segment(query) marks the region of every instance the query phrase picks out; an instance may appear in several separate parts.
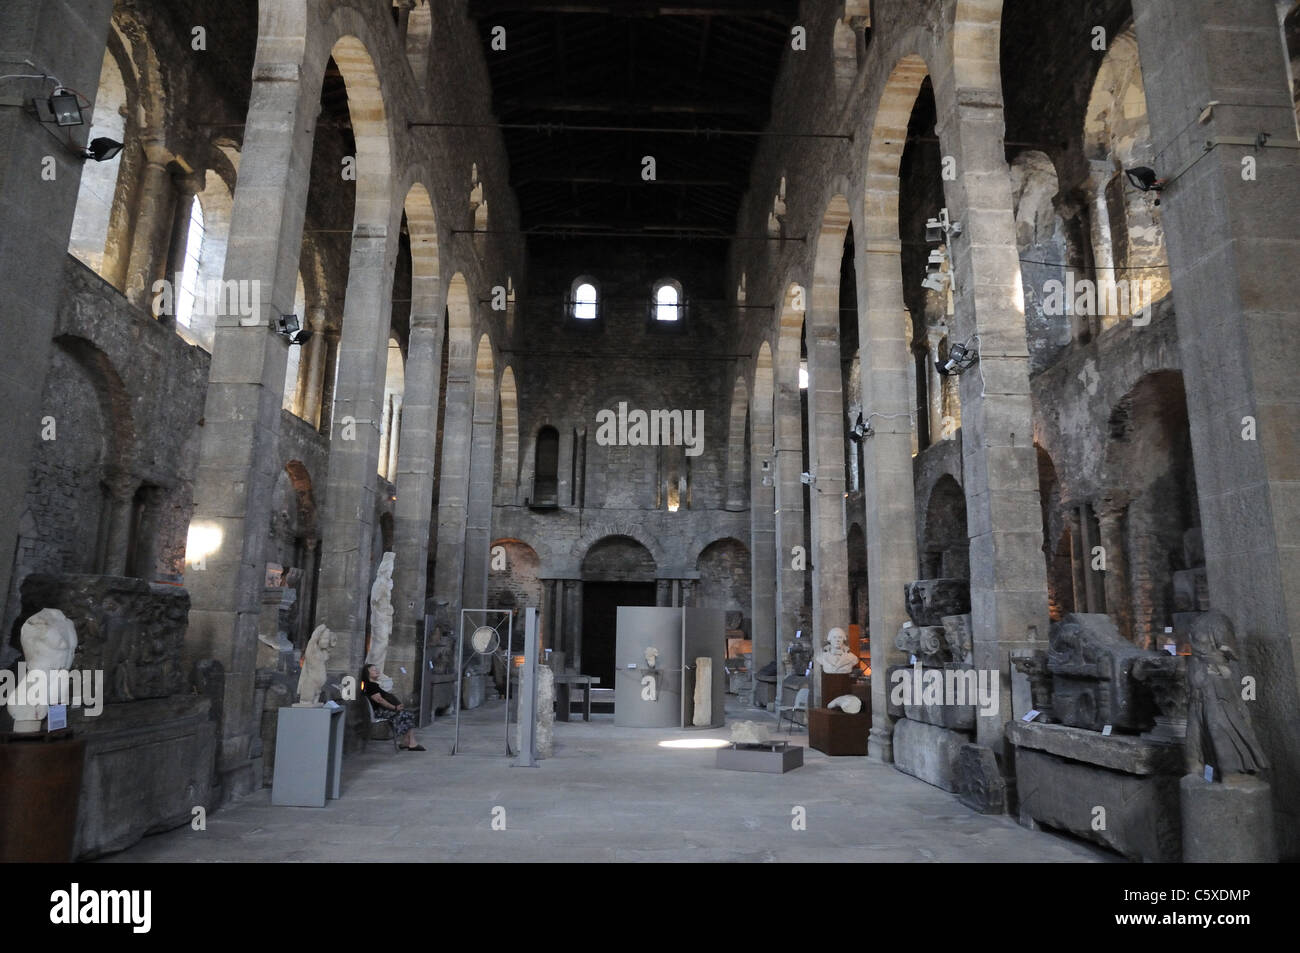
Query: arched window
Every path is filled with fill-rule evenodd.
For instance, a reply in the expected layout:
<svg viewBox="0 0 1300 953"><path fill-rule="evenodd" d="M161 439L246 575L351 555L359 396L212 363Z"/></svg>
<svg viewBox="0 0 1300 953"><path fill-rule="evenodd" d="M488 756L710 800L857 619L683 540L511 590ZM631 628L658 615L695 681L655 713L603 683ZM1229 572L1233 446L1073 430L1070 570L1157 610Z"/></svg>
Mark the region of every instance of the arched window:
<svg viewBox="0 0 1300 953"><path fill-rule="evenodd" d="M654 313L656 321L676 322L680 319L682 310L681 287L677 282L670 280L665 280L656 284L654 291Z"/></svg>
<svg viewBox="0 0 1300 953"><path fill-rule="evenodd" d="M571 314L574 319L588 321L595 320L598 316L598 291L593 279L584 276L575 280L571 294Z"/></svg>
<svg viewBox="0 0 1300 953"><path fill-rule="evenodd" d="M205 231L203 214L200 201L196 196L192 202L181 284L177 294L176 309L177 323L190 328L193 319L201 264L203 243Z"/></svg>
<svg viewBox="0 0 1300 953"><path fill-rule="evenodd" d="M538 431L535 448L534 483L532 505L558 505L558 484L559 434L555 427L545 426Z"/></svg>

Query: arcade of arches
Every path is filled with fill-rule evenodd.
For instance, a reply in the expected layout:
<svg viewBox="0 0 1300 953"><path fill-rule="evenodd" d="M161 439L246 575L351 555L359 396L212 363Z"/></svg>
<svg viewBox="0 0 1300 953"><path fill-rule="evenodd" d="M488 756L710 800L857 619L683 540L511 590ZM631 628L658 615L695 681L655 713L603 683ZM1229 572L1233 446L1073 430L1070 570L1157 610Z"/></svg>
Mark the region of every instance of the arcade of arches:
<svg viewBox="0 0 1300 953"><path fill-rule="evenodd" d="M1300 858L1300 304L1278 286L1299 259L1300 4L1290 0L1061 0L1047 29L1038 0L703 0L686 5L525 3L506 0L7 0L6 103L45 98L64 80L80 99L85 124L64 130L16 108L0 111L0 278L7 303L0 351L2 666L16 668L25 620L54 605L78 625L78 664L107 670L107 718L75 718L89 745L78 855L96 857L188 820L192 802L229 810L272 781L278 708L295 702L299 659L319 624L336 634L328 682L358 672L370 642L370 588L383 552L396 552L387 671L396 694L439 726L452 697L460 609L540 610L540 641L571 671L614 685L617 606L720 608L736 652L728 713L763 720L804 683L814 710L833 700L809 655L839 626L857 653L865 757L989 812L1064 830L1136 860L1189 860L1201 791L1183 783L1198 697L1184 674L1205 662L1194 632L1234 630L1233 673L1257 687L1243 703L1263 765L1236 771L1260 857ZM891 687L914 669L993 675L988 705L899 703ZM1119 796L1130 812L1099 837L1071 798ZM1102 721L1149 755L1113 757ZM102 163L80 153L100 136L125 145ZM350 706L347 751L358 750L369 719ZM122 770L132 774L130 805L110 800ZM107 758L132 736L136 761Z"/></svg>

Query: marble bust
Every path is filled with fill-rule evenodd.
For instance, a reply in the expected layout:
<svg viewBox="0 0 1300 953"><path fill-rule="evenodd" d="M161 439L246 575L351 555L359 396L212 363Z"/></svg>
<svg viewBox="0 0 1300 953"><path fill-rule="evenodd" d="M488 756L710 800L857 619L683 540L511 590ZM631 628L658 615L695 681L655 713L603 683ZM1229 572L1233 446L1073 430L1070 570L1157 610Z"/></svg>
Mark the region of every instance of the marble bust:
<svg viewBox="0 0 1300 953"><path fill-rule="evenodd" d="M843 629L836 627L831 629L828 635L825 650L817 657L824 674L846 674L852 672L858 667L859 661L857 656L848 651L848 641L847 636Z"/></svg>
<svg viewBox="0 0 1300 953"><path fill-rule="evenodd" d="M22 626L20 638L26 670L24 681L26 690L49 700L49 689L53 684L52 673L66 670L71 666L78 642L75 626L59 609L47 608L34 614ZM34 733L40 731L42 722L48 715L48 704L25 705L8 704L8 711L14 720L14 733ZM64 698L57 703L66 704L71 700Z"/></svg>
<svg viewBox="0 0 1300 953"><path fill-rule="evenodd" d="M299 699L294 707L320 707L319 697L327 677L327 664L331 650L337 643L337 636L329 630L326 625L322 624L316 627L303 654L303 660L299 680L298 693Z"/></svg>

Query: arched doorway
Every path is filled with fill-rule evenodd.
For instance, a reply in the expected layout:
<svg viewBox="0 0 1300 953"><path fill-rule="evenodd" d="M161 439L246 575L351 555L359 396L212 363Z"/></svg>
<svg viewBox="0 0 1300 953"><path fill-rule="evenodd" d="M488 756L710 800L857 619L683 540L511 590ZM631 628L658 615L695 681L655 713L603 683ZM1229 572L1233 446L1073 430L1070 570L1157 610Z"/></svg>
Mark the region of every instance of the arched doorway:
<svg viewBox="0 0 1300 953"><path fill-rule="evenodd" d="M602 538L591 546L582 563L583 596L582 627L577 648L583 673L600 677L602 686L612 686L614 681L617 610L618 606L652 606L656 605L655 561L648 549L631 537L615 535Z"/></svg>

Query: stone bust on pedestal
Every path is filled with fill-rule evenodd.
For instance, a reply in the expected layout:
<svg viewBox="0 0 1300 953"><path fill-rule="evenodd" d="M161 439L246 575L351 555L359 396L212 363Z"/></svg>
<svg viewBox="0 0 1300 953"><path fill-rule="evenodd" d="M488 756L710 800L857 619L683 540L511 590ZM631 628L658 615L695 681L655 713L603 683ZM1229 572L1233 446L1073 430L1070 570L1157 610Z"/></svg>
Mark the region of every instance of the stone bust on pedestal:
<svg viewBox="0 0 1300 953"><path fill-rule="evenodd" d="M848 641L847 636L843 629L836 627L829 631L825 650L817 658L824 674L847 674L856 670L859 664L859 658L848 650Z"/></svg>

